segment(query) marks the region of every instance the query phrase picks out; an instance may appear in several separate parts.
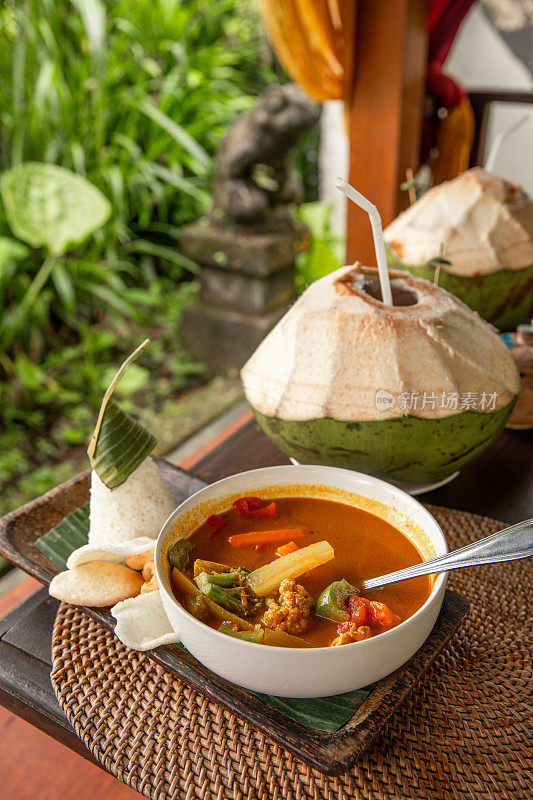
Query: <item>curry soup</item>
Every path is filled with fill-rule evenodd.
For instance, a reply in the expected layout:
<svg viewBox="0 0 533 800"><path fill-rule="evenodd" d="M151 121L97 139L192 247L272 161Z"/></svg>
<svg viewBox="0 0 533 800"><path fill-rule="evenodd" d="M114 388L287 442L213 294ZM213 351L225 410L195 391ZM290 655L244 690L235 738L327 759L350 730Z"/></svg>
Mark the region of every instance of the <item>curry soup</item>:
<svg viewBox="0 0 533 800"><path fill-rule="evenodd" d="M426 602L431 590L430 577L417 578L365 592L365 598L358 597L357 587L362 580L397 570L424 560L408 538L392 525L368 512L346 504L329 500L289 497L272 501L245 497L223 514L211 517L188 538L192 549L180 566L184 575L195 581L201 592L247 621L246 628L260 632L257 639L241 634L241 638L282 646L292 646L290 641L261 639L262 629L278 630L304 641L299 646L326 646L349 643L377 635L413 615ZM266 590L260 588L260 598L256 596L258 569L272 562L292 564L298 552L303 556L310 545L324 549L331 544L330 555L317 556L324 562L294 577L295 569L288 575L291 580ZM219 587L211 596L208 584L198 573L224 571L222 566L243 569L234 586L245 587L247 595L241 595L247 612L239 612L239 604L224 603ZM187 609L211 626L231 635L242 628L229 613L227 622L205 608L197 614L183 595L188 593L185 583L172 579L175 596ZM332 599L337 610L330 614ZM206 566L204 562L216 562Z"/></svg>

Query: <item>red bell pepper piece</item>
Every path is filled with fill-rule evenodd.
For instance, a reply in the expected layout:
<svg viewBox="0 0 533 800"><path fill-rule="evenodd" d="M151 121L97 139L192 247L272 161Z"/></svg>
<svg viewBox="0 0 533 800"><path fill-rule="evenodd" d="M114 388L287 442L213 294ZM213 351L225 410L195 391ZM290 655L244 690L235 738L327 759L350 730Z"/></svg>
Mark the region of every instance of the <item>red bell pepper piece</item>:
<svg viewBox="0 0 533 800"><path fill-rule="evenodd" d="M215 515L211 515L206 521L207 525L208 524L214 527L209 534L209 539L215 538L222 530L228 526L227 520L222 517Z"/></svg>
<svg viewBox="0 0 533 800"><path fill-rule="evenodd" d="M233 504L236 509L240 515L245 516L249 516L250 511L249 507L249 503L247 498L243 498L236 500Z"/></svg>
<svg viewBox="0 0 533 800"><path fill-rule="evenodd" d="M260 498L254 497L246 497L241 499L243 499L247 505L249 511L253 511L260 508L263 502Z"/></svg>
<svg viewBox="0 0 533 800"><path fill-rule="evenodd" d="M251 511L250 513L252 517L272 517L276 516L276 506L274 502L271 503L264 507Z"/></svg>
<svg viewBox="0 0 533 800"><path fill-rule="evenodd" d="M274 502L272 502L262 507L264 501L259 498L253 497L244 497L246 498L241 498L234 502L234 506L241 515L249 518L266 517L272 517L276 516L276 506Z"/></svg>
<svg viewBox="0 0 533 800"><path fill-rule="evenodd" d="M347 604L350 615L350 622L359 626L368 624L369 617L368 608L369 601L357 595L350 595L347 600Z"/></svg>
<svg viewBox="0 0 533 800"><path fill-rule="evenodd" d="M387 605L378 601L367 601L368 605L368 611L369 625L374 626L379 625L385 627L391 627L396 625L401 621L399 616L393 613Z"/></svg>

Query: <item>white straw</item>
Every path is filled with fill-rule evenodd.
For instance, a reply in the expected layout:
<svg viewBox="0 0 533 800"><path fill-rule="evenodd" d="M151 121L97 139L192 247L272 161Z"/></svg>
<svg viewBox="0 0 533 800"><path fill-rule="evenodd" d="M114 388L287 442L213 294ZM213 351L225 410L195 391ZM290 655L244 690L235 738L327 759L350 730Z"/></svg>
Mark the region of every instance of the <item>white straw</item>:
<svg viewBox="0 0 533 800"><path fill-rule="evenodd" d="M486 171L492 171L498 152L503 141L514 132L528 120L529 116L526 114L508 128L497 135L494 140L485 163L484 167Z"/></svg>
<svg viewBox="0 0 533 800"><path fill-rule="evenodd" d="M374 242L383 302L388 305L393 305L392 295L388 270L385 246L383 235L381 218L376 206L355 189L347 182L341 178L337 178L336 187L349 199L368 213L371 223Z"/></svg>

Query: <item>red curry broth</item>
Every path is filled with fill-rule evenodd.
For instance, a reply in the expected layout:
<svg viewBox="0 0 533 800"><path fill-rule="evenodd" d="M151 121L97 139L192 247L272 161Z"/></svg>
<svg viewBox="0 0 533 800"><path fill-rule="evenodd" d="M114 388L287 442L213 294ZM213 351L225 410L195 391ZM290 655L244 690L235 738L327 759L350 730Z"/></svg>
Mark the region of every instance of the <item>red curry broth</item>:
<svg viewBox="0 0 533 800"><path fill-rule="evenodd" d="M407 537L391 524L368 512L340 502L310 498L290 498L275 499L276 516L246 518L233 507L221 515L228 524L212 538L213 525L206 522L193 533L189 540L194 547L190 561L199 558L237 567L242 566L251 571L274 560L279 544L262 545L258 550L253 547L235 548L228 543L228 536L253 531L268 531L289 528L306 528L307 533L295 542L300 548L326 539L334 548L335 559L297 578L297 583L302 584L316 601L319 595L330 583L344 578L356 587L365 579L397 570L424 561L420 553ZM385 603L403 621L415 613L426 602L431 590L430 578L426 576L386 586L379 590L364 592L367 598ZM336 623L317 618L309 631L298 635L317 646L329 646L336 634ZM219 627L215 620L212 626Z"/></svg>

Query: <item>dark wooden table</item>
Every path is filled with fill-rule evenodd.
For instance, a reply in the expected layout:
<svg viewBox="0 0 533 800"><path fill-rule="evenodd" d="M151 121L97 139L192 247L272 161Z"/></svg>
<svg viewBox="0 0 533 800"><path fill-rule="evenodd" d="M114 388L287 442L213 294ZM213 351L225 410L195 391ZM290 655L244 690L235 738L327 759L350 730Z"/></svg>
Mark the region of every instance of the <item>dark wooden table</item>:
<svg viewBox="0 0 533 800"><path fill-rule="evenodd" d="M52 629L58 602L48 597L47 590L43 589L35 594L0 621L0 703L16 714L86 758L95 760L74 733L57 702L50 683ZM533 432L505 431L496 443L474 464L448 485L423 496L422 501L476 513L502 520L510 524L533 516ZM263 466L288 463L287 459L271 444L253 421L247 420L230 436L196 462L190 471L208 483L234 473Z"/></svg>

